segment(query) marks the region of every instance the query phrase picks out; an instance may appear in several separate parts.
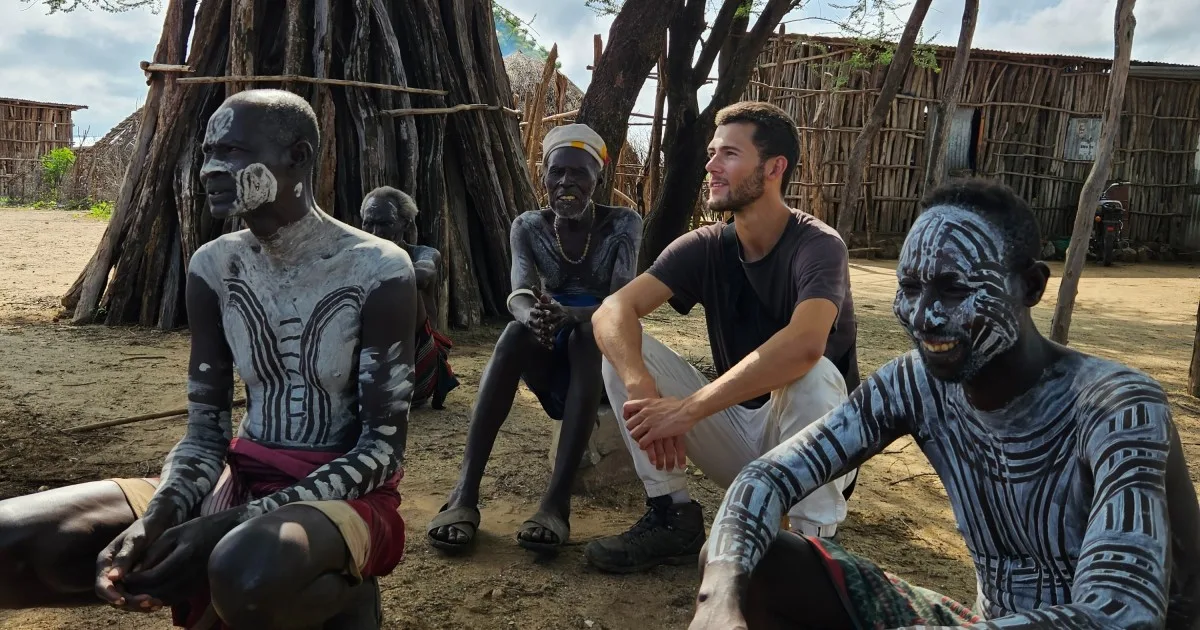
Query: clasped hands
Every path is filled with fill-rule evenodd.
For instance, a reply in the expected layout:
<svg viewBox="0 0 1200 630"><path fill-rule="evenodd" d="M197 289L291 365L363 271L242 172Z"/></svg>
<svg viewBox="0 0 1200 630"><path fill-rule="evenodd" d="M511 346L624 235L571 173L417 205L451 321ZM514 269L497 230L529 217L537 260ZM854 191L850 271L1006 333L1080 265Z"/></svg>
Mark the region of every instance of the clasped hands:
<svg viewBox="0 0 1200 630"><path fill-rule="evenodd" d="M240 522L240 511L234 509L190 520L173 527L166 527L153 520L139 519L112 541L97 557L95 591L103 601L123 610L141 612L154 612L162 607L183 601L200 580L207 580L207 564L213 550L219 541Z"/></svg>
<svg viewBox="0 0 1200 630"><path fill-rule="evenodd" d="M570 321L570 316L565 307L544 293L538 292L537 298L529 312L525 324L534 334L539 343L549 349L553 349L555 338L560 329Z"/></svg>
<svg viewBox="0 0 1200 630"><path fill-rule="evenodd" d="M629 400L623 404L622 412L626 427L658 470L684 469L686 462L685 434L700 420L690 413L684 401L677 398L661 396L654 385L628 387Z"/></svg>

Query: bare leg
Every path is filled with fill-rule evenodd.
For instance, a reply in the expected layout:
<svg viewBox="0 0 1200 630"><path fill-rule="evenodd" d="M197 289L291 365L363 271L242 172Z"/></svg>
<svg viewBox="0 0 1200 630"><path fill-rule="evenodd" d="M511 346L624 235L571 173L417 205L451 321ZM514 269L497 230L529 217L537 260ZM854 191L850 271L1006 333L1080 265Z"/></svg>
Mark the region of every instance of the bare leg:
<svg viewBox="0 0 1200 630"><path fill-rule="evenodd" d="M603 391L601 371L601 354L596 344L590 323L581 323L572 331L568 347L571 370L571 380L566 397L564 414L552 478L538 511L554 514L567 523L570 517L570 494L583 454L596 423L597 411ZM519 533L521 539L548 544L564 543L555 533L543 527L533 527Z"/></svg>
<svg viewBox="0 0 1200 630"><path fill-rule="evenodd" d="M101 603L94 590L97 556L113 539L132 524L136 518L119 486L110 480L75 485L0 501L0 609L93 605Z"/></svg>
<svg viewBox="0 0 1200 630"><path fill-rule="evenodd" d="M752 574L742 612L749 630L816 628L824 630L853 630L854 624L824 566L810 543L803 537L785 531L780 533ZM707 546L701 554L701 569L703 573L707 558ZM701 591L697 605L704 606L705 596Z"/></svg>
<svg viewBox="0 0 1200 630"><path fill-rule="evenodd" d="M225 623L234 629L251 628L318 628L364 599L360 589L375 589L374 581L369 580L356 587L351 585L345 573L351 559L341 532L322 512L307 506L288 506L242 524L224 537L214 550L209 562L209 576L213 606Z"/></svg>
<svg viewBox="0 0 1200 630"><path fill-rule="evenodd" d="M549 382L551 352L537 342L532 332L520 323L510 322L503 332L482 377L468 432L467 441L460 477L449 499L448 509L477 506L480 483L498 433L510 412L522 374ZM460 529L448 525L430 530L430 536L442 541L455 544L466 544L470 537Z"/></svg>

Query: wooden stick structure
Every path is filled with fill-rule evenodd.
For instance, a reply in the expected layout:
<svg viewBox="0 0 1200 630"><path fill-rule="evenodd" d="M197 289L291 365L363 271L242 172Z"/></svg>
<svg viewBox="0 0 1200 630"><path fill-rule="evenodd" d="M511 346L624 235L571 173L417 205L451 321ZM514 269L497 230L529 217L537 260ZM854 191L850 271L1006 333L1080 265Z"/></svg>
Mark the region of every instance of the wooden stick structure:
<svg viewBox="0 0 1200 630"><path fill-rule="evenodd" d="M369 88L423 95L444 96L448 91L422 88L415 88L377 83L328 78L317 78L294 75L232 75L225 76L191 77L176 79L176 83L183 84L242 83L262 82L267 83L286 83L290 82L351 87Z"/></svg>
<svg viewBox="0 0 1200 630"><path fill-rule="evenodd" d="M93 423L71 427L63 430L64 433L76 433L152 420L167 418L187 414L187 408L180 408L171 410ZM246 403L245 397L233 400L232 408L238 408Z"/></svg>
<svg viewBox="0 0 1200 630"><path fill-rule="evenodd" d="M507 114L519 117L523 113L519 110L498 105L476 104L461 104L449 107L427 108L410 108L383 110L380 114L394 117L402 116L448 114L466 111L484 110L489 111L502 111Z"/></svg>

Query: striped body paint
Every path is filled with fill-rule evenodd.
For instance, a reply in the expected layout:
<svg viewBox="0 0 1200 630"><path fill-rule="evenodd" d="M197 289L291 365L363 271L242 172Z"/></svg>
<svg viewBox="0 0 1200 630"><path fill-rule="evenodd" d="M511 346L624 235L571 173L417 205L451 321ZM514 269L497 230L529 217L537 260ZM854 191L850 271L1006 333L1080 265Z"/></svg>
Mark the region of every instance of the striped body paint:
<svg viewBox="0 0 1200 630"><path fill-rule="evenodd" d="M853 469L903 435L912 436L942 481L976 569L978 592L975 612L990 619L977 628L1164 628L1192 628L1196 618L1196 570L1195 500L1163 388L1147 375L1117 363L1065 350L1034 386L996 410L981 410L971 405L959 381L1014 344L1023 307L1017 295L1021 280L1005 267L1007 252L998 232L975 214L960 208L937 207L927 210L909 234L898 274L903 285L895 300L896 315L920 347L881 367L840 407L745 468L730 487L714 522L708 545L709 564L725 563L744 575L752 572L776 537L784 511L815 489ZM938 356L950 339L969 346L948 363ZM930 300L934 281L951 290L953 302Z"/></svg>
<svg viewBox="0 0 1200 630"><path fill-rule="evenodd" d="M345 453L295 485L248 504L248 517L256 516L296 500L355 499L388 481L402 466L413 381L413 342L411 334L415 295L412 263L402 248L340 223L316 210L264 243L247 230L225 235L201 247L191 259L188 281L211 294L225 351L195 366L189 377L189 423L187 435L168 456L151 512L167 510L175 523L187 517L212 488L222 469L231 434L230 421L234 366L246 387L247 405L238 436L271 447Z"/></svg>

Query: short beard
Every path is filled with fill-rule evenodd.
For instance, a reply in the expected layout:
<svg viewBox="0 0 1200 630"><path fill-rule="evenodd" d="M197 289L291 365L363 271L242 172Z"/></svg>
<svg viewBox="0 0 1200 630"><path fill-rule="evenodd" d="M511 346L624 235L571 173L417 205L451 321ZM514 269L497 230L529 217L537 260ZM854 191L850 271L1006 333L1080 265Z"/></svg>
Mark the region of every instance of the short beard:
<svg viewBox="0 0 1200 630"><path fill-rule="evenodd" d="M714 200L710 198L707 202L707 207L711 213L731 211L735 214L763 196L765 189L765 178L761 168L756 168L750 177L735 188L730 189L728 196L722 200Z"/></svg>

